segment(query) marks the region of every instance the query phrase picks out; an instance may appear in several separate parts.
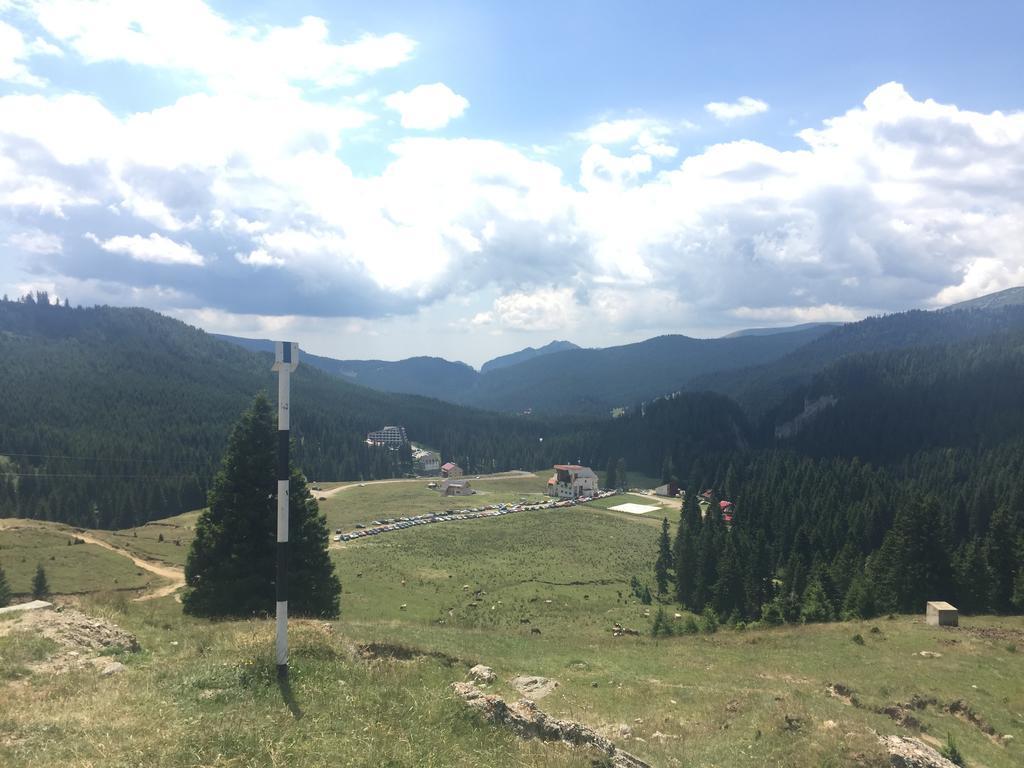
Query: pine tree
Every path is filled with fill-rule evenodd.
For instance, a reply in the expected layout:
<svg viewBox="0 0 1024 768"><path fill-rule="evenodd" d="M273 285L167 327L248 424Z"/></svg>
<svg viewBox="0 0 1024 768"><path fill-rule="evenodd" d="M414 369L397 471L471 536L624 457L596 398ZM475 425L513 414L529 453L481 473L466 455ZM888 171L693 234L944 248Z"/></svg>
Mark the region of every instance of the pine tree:
<svg viewBox="0 0 1024 768"><path fill-rule="evenodd" d="M2 567L0 567L0 607L6 606L10 603L12 596L12 592L4 571Z"/></svg>
<svg viewBox="0 0 1024 768"><path fill-rule="evenodd" d="M619 458L616 465L616 472L617 488L624 489L629 487L628 478L626 467L626 463L624 458Z"/></svg>
<svg viewBox="0 0 1024 768"><path fill-rule="evenodd" d="M666 595L669 582L669 572L673 567L673 557L667 516L663 520L659 543L659 553L655 563L655 576L659 595Z"/></svg>
<svg viewBox="0 0 1024 768"><path fill-rule="evenodd" d="M616 469L616 463L614 459L609 459L607 465L606 471L605 486L606 488L611 489L617 488Z"/></svg>
<svg viewBox="0 0 1024 768"><path fill-rule="evenodd" d="M50 595L50 589L45 570L42 564L38 564L32 583L32 595L34 599L42 599Z"/></svg>
<svg viewBox="0 0 1024 768"><path fill-rule="evenodd" d="M272 613L275 604L276 522L276 432L271 417L271 406L265 395L258 395L232 431L223 461L209 494L209 508L201 514L184 572L189 589L182 600L187 613L203 616L252 616ZM292 465L290 481L289 568L289 612L296 616L334 617L338 615L341 587L327 553L328 531L326 521L309 492L302 474Z"/></svg>

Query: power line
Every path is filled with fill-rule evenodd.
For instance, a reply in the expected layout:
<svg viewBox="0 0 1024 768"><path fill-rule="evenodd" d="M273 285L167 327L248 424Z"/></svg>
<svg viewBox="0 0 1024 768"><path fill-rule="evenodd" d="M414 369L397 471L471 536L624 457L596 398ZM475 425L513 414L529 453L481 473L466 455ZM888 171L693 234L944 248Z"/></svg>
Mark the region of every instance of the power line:
<svg viewBox="0 0 1024 768"><path fill-rule="evenodd" d="M79 461L93 461L151 463L178 464L184 464L198 461L196 460L153 459L137 458L75 456L33 453L11 452L0 450L0 456L31 458L40 458Z"/></svg>
<svg viewBox="0 0 1024 768"><path fill-rule="evenodd" d="M196 475L111 475L56 473L28 473L0 472L0 477L63 478L86 478L100 480L148 479L162 480L194 478Z"/></svg>

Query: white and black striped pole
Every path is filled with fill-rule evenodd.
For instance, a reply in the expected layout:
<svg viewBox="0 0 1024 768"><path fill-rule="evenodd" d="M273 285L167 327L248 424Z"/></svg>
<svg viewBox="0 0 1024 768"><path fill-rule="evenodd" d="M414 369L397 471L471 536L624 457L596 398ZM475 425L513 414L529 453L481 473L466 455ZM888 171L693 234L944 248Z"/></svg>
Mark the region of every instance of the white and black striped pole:
<svg viewBox="0 0 1024 768"><path fill-rule="evenodd" d="M297 368L299 352L298 344L293 342L276 342L274 370L278 372L278 452L277 475L277 541L276 574L276 658L278 677L285 678L288 673L288 642L287 638L288 592L289 506L290 374Z"/></svg>

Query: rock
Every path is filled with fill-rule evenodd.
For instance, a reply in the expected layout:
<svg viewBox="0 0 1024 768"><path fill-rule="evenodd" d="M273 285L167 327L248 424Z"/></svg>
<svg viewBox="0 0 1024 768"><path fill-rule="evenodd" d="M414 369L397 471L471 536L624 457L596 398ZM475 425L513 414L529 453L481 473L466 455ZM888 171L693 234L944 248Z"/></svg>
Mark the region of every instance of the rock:
<svg viewBox="0 0 1024 768"><path fill-rule="evenodd" d="M918 655L925 658L941 658L942 654L937 652L927 651L921 651Z"/></svg>
<svg viewBox="0 0 1024 768"><path fill-rule="evenodd" d="M110 676L122 673L126 668L121 662L114 661L107 664L101 669L100 674L103 676Z"/></svg>
<svg viewBox="0 0 1024 768"><path fill-rule="evenodd" d="M556 719L539 710L532 701L524 699L510 705L500 696L486 694L471 683L456 683L452 685L456 694L464 700L469 707L480 712L489 722L509 726L523 739L559 740L572 745L597 749L614 768L651 768L648 764L633 755L618 748L612 742L584 724L569 720Z"/></svg>
<svg viewBox="0 0 1024 768"><path fill-rule="evenodd" d="M623 738L628 738L632 736L632 728L625 724L621 724L618 728L618 735Z"/></svg>
<svg viewBox="0 0 1024 768"><path fill-rule="evenodd" d="M470 669L469 672L470 676L482 683L490 683L495 681L497 677L492 668L481 664L478 664Z"/></svg>
<svg viewBox="0 0 1024 768"><path fill-rule="evenodd" d="M879 740L889 753L889 765L893 768L956 768L955 764L942 756L934 749L915 738L897 736L882 736Z"/></svg>
<svg viewBox="0 0 1024 768"><path fill-rule="evenodd" d="M556 689L560 684L555 680L537 676L518 676L510 681L513 686L523 695L535 700L540 699L548 695Z"/></svg>
<svg viewBox="0 0 1024 768"><path fill-rule="evenodd" d="M822 728L825 730L834 730L837 726L836 721L832 720L825 720L822 724Z"/></svg>
<svg viewBox="0 0 1024 768"><path fill-rule="evenodd" d="M1014 740L1014 736L1010 734L1003 734L1000 738L1001 742L1005 745L1010 743Z"/></svg>

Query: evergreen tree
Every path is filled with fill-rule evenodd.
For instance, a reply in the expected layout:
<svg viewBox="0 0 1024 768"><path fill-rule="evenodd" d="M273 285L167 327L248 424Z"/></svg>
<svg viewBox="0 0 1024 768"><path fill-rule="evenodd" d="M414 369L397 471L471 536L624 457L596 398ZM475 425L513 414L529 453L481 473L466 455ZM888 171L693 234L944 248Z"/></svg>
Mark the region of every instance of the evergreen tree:
<svg viewBox="0 0 1024 768"><path fill-rule="evenodd" d="M4 571L2 567L0 567L0 607L6 606L10 603L12 596L12 592Z"/></svg>
<svg viewBox="0 0 1024 768"><path fill-rule="evenodd" d="M676 600L684 607L692 607L693 591L696 574L696 537L699 532L699 514L693 510L696 506L695 494L685 494L681 505L680 520L673 546L673 561L675 569L675 580Z"/></svg>
<svg viewBox="0 0 1024 768"><path fill-rule="evenodd" d="M609 489L613 489L617 488L616 463L614 459L609 459L607 465L605 483L605 487Z"/></svg>
<svg viewBox="0 0 1024 768"><path fill-rule="evenodd" d="M617 487L621 489L625 489L629 487L628 477L626 467L626 463L624 458L619 458L616 465L616 473Z"/></svg>
<svg viewBox="0 0 1024 768"><path fill-rule="evenodd" d="M659 539L659 553L655 563L655 575L658 593L660 595L666 595L670 578L669 572L673 567L673 556L669 531L669 524L666 516L663 520L661 532Z"/></svg>
<svg viewBox="0 0 1024 768"><path fill-rule="evenodd" d="M833 621L834 615L833 608L820 577L816 576L809 583L804 593L801 608L801 620L806 623Z"/></svg>
<svg viewBox="0 0 1024 768"><path fill-rule="evenodd" d="M223 461L209 495L209 508L201 514L184 572L189 589L182 600L187 613L203 616L248 616L271 614L275 604L276 550L276 471L277 434L271 418L271 406L265 395L258 395L232 431ZM309 492L302 474L292 465L290 481L289 564L289 610L292 615L328 617L338 616L341 587L327 553L328 531L326 521Z"/></svg>
<svg viewBox="0 0 1024 768"><path fill-rule="evenodd" d="M51 594L45 570L42 564L38 564L32 583L32 595L34 599L43 599Z"/></svg>

